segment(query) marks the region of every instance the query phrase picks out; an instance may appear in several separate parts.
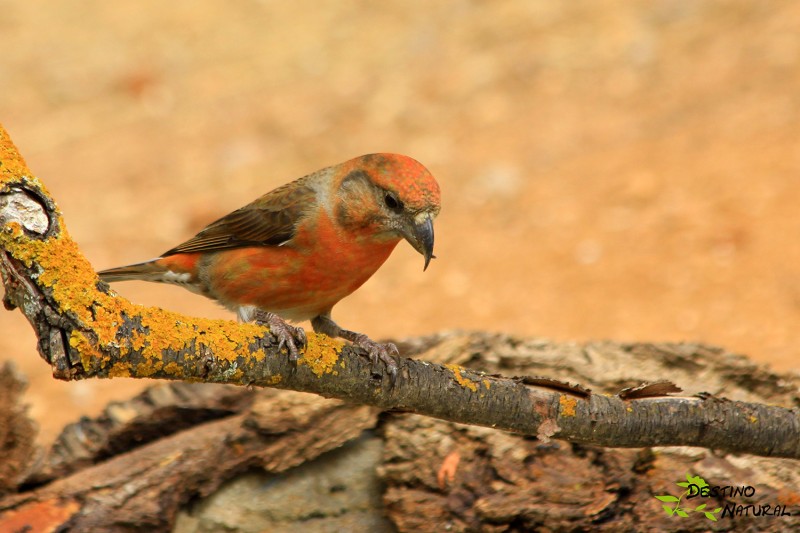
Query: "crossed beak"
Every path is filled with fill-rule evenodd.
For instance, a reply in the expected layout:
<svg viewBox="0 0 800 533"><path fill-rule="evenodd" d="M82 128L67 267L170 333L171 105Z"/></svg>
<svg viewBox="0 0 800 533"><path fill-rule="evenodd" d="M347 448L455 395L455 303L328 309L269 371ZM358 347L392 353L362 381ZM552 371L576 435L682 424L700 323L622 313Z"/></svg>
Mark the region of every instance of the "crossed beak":
<svg viewBox="0 0 800 533"><path fill-rule="evenodd" d="M420 222L419 218L404 231L402 233L404 237L424 258L424 266L423 270L427 269L431 259L435 257L433 254L434 240L434 232L432 220L430 215L424 215Z"/></svg>

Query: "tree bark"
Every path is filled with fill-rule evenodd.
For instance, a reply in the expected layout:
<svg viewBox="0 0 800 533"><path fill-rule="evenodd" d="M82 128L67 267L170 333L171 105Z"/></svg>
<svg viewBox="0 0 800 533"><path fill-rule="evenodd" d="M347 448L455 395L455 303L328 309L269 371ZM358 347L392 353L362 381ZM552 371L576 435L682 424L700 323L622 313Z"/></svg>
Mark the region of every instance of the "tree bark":
<svg viewBox="0 0 800 533"><path fill-rule="evenodd" d="M111 404L101 416L67 426L52 448L33 465L17 470L16 480L0 503L0 532L28 525L36 531L62 527L77 531L257 531L282 529L391 531L384 513L400 531L450 530L455 531L557 529L640 530L677 529L703 531L709 528L784 531L800 526L800 471L795 460L731 454L689 447L614 449L537 439L405 413L390 413L378 418L379 410L285 391L175 382L154 386L128 402ZM724 391L733 398L789 404L798 402L798 376L775 374L744 359L707 346L598 343L564 345L500 335L454 333L404 344L409 353L425 348L432 361L478 367L493 373L544 372L558 379L578 378L601 394L641 382L648 374L666 376L694 390ZM719 516L714 524L700 512L684 518L667 515L656 495L680 496L687 473L701 477L712 486L752 487L752 495L687 499L692 508L706 503L711 509L753 505L747 516ZM1 461L33 456L31 433L18 432L17 446L6 447ZM754 516L752 510L780 506L793 516ZM354 482L365 469L372 472L369 483ZM0 412L21 412L18 406L0 405ZM20 391L20 386L3 381L0 389ZM27 427L17 417L11 427ZM637 366L620 364L635 357ZM354 461L368 461L358 469Z"/></svg>
<svg viewBox="0 0 800 533"><path fill-rule="evenodd" d="M378 411L371 407L351 405L288 391L254 390L217 385L175 383L150 389L130 402L112 404L99 419L82 421L67 427L51 450L21 479L16 491L0 500L0 531L42 531L64 529L78 531L159 531L171 529L178 511L192 499L208 496L226 480L251 468L276 474L301 464L358 437L364 430L376 424ZM17 455L32 454L32 440L18 442L13 450ZM0 466L15 464L3 457Z"/></svg>

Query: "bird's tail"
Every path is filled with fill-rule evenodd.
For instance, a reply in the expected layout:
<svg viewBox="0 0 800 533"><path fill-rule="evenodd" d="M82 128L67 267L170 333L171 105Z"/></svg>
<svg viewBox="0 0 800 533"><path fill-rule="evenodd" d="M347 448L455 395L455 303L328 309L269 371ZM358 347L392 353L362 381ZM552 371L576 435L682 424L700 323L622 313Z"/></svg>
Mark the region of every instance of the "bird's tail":
<svg viewBox="0 0 800 533"><path fill-rule="evenodd" d="M148 261L109 269L98 272L100 279L108 283L122 281L136 280L161 282L166 281L164 277L169 275L169 271L165 266L158 263L159 258Z"/></svg>

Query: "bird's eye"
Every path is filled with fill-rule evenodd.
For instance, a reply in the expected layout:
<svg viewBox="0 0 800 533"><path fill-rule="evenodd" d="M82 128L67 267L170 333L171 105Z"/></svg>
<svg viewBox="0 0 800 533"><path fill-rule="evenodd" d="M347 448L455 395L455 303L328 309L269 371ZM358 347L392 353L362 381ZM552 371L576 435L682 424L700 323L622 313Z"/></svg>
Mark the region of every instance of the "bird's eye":
<svg viewBox="0 0 800 533"><path fill-rule="evenodd" d="M384 198L385 205L391 210L398 212L403 209L403 203L392 194L391 193L387 193Z"/></svg>

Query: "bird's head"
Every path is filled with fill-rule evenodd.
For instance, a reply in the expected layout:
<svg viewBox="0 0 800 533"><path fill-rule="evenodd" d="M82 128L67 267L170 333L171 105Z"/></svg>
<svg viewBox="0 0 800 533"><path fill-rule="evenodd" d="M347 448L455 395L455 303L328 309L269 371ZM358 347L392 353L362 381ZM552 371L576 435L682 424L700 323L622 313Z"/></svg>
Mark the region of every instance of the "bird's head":
<svg viewBox="0 0 800 533"><path fill-rule="evenodd" d="M440 211L440 191L438 183L426 168L414 159L402 155L381 153L362 156L344 164L338 194L339 200L336 215L343 226L355 229L368 230L370 236L378 240L405 239L425 258L425 270L433 256L434 237L433 220Z"/></svg>

